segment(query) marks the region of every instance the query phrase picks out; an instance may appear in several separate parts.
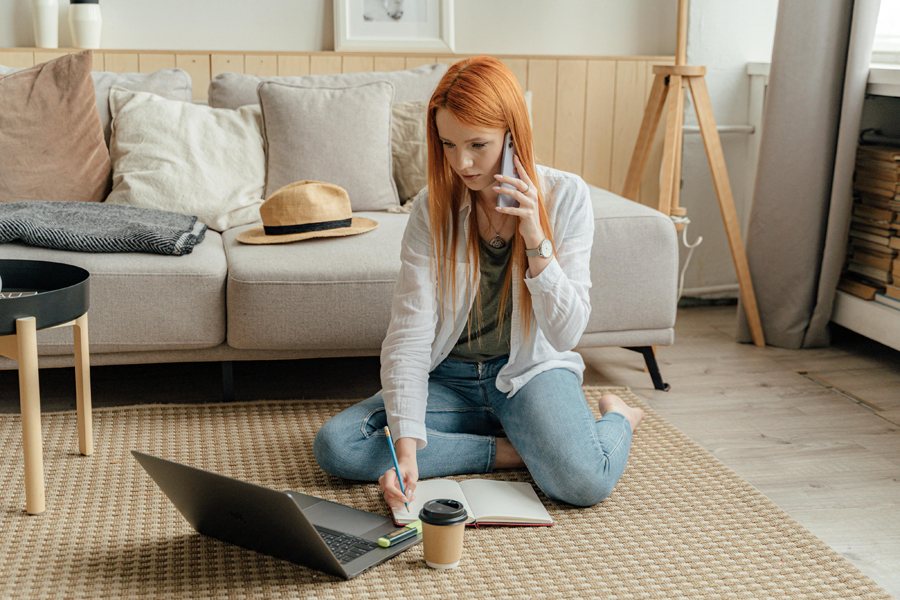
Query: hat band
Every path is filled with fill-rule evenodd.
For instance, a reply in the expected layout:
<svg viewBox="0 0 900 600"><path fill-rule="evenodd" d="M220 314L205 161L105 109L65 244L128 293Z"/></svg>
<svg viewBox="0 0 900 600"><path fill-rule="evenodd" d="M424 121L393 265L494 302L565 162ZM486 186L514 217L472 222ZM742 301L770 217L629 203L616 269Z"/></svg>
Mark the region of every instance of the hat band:
<svg viewBox="0 0 900 600"><path fill-rule="evenodd" d="M327 230L346 227L350 227L352 223L352 218L347 219L304 224L277 226L264 226L265 235L282 235Z"/></svg>

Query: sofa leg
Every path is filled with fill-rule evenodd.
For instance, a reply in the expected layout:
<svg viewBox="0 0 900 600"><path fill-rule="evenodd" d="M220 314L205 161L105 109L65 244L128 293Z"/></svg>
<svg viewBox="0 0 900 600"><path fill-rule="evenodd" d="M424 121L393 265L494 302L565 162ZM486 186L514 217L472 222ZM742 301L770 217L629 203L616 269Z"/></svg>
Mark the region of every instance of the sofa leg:
<svg viewBox="0 0 900 600"><path fill-rule="evenodd" d="M652 346L644 346L642 347L626 347L626 349L641 353L644 357L646 365L654 385L655 389L663 391L670 391L670 384L663 382L653 350Z"/></svg>
<svg viewBox="0 0 900 600"><path fill-rule="evenodd" d="M233 365L233 361L221 361L223 392L223 401L228 402L234 401L234 386Z"/></svg>

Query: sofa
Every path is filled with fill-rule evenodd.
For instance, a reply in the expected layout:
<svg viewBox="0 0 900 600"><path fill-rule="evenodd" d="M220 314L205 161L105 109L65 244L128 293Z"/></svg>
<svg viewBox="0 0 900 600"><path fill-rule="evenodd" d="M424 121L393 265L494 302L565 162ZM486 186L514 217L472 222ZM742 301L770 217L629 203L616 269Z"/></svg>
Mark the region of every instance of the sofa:
<svg viewBox="0 0 900 600"><path fill-rule="evenodd" d="M378 355L389 324L392 291L400 268L400 243L408 218L397 200L398 209L353 211L380 223L376 229L361 235L308 240L300 243L255 246L239 243L235 237L259 222L209 230L189 255L173 256L137 253L86 253L35 247L17 243L0 244L1 258L55 261L81 266L90 272L90 348L92 365L222 361L225 398L232 398L231 361ZM591 318L578 347L620 346L643 353L656 389L667 389L659 373L650 347L673 344L677 299L678 244L672 220L654 210L591 185L596 233L591 258ZM108 107L109 88L138 89L181 102L191 102L190 78L177 68L150 75L93 74L98 112L109 144L112 117ZM262 79L225 73L210 83L210 107L233 110L255 100ZM40 366L46 368L73 366L72 328L61 328L38 332ZM403 79L409 72L353 74L349 85L393 76L395 88L407 89L402 101L426 100L446 66L430 65L423 89L404 88ZM333 87L346 83L340 76L306 77L299 85ZM16 369L16 362L0 358L0 369Z"/></svg>

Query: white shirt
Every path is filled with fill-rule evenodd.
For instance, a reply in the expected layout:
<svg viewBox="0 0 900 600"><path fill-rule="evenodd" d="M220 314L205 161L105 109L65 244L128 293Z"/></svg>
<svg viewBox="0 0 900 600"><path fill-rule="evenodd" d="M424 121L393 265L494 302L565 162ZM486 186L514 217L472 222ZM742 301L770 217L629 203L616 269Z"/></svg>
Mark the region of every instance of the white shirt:
<svg viewBox="0 0 900 600"><path fill-rule="evenodd" d="M395 440L404 437L416 437L418 450L427 444L425 422L429 375L449 354L462 333L475 298L475 286L481 279L477 272L472 282L466 278L468 220L472 206L465 202L458 213L460 238L457 249L456 298L450 298L450 286L445 286L442 315L437 294L438 286L432 275L428 191L426 187L416 197L402 241L400 271L393 295L391 320L381 353L381 383L388 424ZM589 264L594 232L594 216L588 186L578 175L538 165L538 170L553 232L556 254L536 278L526 271L525 283L531 295L536 326L532 325L529 343L525 343L518 304L521 282L513 276L510 359L495 379L497 389L511 397L538 373L555 368L569 369L583 381L584 363L580 355L572 351L586 328L591 309L589 295L591 285Z"/></svg>

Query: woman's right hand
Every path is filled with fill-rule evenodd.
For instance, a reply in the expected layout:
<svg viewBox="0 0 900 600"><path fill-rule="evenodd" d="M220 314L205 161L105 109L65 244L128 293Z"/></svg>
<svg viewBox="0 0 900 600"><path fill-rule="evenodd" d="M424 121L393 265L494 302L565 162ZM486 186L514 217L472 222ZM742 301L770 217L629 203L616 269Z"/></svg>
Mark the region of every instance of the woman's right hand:
<svg viewBox="0 0 900 600"><path fill-rule="evenodd" d="M392 508L403 508L405 502L411 502L415 499L414 491L417 485L418 475L416 456L417 439L413 438L401 438L395 441L395 449L406 492L405 496L401 491L396 472L393 466L379 478L378 482L382 489L385 500Z"/></svg>

